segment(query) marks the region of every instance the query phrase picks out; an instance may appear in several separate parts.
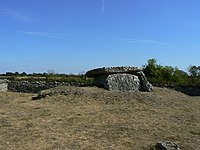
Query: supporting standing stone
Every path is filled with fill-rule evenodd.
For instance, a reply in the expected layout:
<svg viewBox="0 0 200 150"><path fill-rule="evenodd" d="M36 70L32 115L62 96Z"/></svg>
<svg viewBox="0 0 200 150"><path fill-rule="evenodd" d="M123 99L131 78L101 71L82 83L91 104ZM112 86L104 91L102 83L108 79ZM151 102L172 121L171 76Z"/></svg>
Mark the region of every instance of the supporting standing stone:
<svg viewBox="0 0 200 150"><path fill-rule="evenodd" d="M153 90L153 86L150 84L145 76L145 75L142 71L138 71L140 72L137 72L137 74L140 80L141 84L141 89L142 91L146 91L149 92Z"/></svg>
<svg viewBox="0 0 200 150"><path fill-rule="evenodd" d="M109 90L120 91L139 91L140 87L140 81L138 77L134 75L128 74L111 74L113 75L109 75L106 79L104 83L104 87Z"/></svg>

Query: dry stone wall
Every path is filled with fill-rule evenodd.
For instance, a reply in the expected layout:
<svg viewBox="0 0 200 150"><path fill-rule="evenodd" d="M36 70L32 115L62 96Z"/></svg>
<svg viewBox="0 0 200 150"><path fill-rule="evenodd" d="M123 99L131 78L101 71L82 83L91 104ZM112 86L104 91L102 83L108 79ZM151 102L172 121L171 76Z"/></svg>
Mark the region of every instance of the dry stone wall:
<svg viewBox="0 0 200 150"><path fill-rule="evenodd" d="M8 90L11 91L16 92L33 93L38 93L39 91L44 90L55 87L60 86L81 86L84 84L78 83L72 83L62 82L58 82L54 81L54 82L36 81L35 82L23 81L10 81L8 84Z"/></svg>
<svg viewBox="0 0 200 150"><path fill-rule="evenodd" d="M158 87L167 88L173 89L175 90L183 93L190 96L200 96L200 85L179 85L181 86L177 85L163 85L155 84L154 86Z"/></svg>
<svg viewBox="0 0 200 150"><path fill-rule="evenodd" d="M175 86L174 89L181 92L190 96L200 96L200 86Z"/></svg>

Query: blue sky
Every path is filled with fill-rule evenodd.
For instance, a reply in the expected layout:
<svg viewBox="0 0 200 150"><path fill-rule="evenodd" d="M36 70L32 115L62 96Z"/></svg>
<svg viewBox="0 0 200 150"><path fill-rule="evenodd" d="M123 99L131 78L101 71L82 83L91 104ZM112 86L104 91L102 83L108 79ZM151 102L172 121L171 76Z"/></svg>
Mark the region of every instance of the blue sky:
<svg viewBox="0 0 200 150"><path fill-rule="evenodd" d="M177 67L186 71L189 65L200 65L200 8L200 0L0 0L0 57L0 73L11 71L26 72L46 72L49 70L54 70L58 73L80 73L97 67L110 66L141 66L145 64L148 59L155 58L159 64Z"/></svg>

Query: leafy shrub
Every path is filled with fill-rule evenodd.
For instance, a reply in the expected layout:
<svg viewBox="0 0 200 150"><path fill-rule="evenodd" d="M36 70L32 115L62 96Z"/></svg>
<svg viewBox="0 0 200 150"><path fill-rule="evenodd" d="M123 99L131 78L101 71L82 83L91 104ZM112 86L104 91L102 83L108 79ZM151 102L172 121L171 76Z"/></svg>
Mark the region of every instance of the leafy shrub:
<svg viewBox="0 0 200 150"><path fill-rule="evenodd" d="M171 66L164 66L158 65L155 59L149 59L144 67L144 72L148 79L152 84L166 84L181 85L188 84L189 77L187 73L181 70L179 70L176 66L175 68Z"/></svg>

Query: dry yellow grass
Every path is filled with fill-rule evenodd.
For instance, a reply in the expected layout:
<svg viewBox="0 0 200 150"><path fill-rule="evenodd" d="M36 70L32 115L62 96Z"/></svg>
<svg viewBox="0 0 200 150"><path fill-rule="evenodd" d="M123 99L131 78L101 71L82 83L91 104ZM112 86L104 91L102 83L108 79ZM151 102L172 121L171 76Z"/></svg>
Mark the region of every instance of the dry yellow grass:
<svg viewBox="0 0 200 150"><path fill-rule="evenodd" d="M145 92L131 93L113 92L93 87L63 87L45 91L42 93L53 93L53 96L48 96L40 100L32 100L33 94L27 94L7 92L0 93L0 150L49 150L53 149L58 150L77 150L81 149L88 150L144 150L148 150L153 145L162 140L171 140L179 144L183 150L200 150L200 97L191 97L169 89L155 88L154 92L149 93Z"/></svg>

